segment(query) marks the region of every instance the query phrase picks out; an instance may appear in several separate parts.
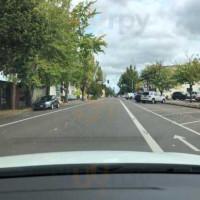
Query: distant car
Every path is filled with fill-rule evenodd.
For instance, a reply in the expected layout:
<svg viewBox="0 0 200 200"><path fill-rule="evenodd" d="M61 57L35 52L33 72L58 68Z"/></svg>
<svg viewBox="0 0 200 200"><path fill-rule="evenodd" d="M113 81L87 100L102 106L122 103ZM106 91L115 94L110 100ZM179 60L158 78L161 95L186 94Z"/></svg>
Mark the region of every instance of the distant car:
<svg viewBox="0 0 200 200"><path fill-rule="evenodd" d="M135 95L135 93L127 93L126 95L126 99L134 99Z"/></svg>
<svg viewBox="0 0 200 200"><path fill-rule="evenodd" d="M196 101L200 101L200 92L197 92L197 94L195 98Z"/></svg>
<svg viewBox="0 0 200 200"><path fill-rule="evenodd" d="M141 98L142 92L137 93L135 94L135 98L134 98L136 102L139 102L137 103L141 102Z"/></svg>
<svg viewBox="0 0 200 200"><path fill-rule="evenodd" d="M78 100L77 99L77 97L73 95L68 95L68 101ZM61 99L63 102L65 100L65 96L62 96Z"/></svg>
<svg viewBox="0 0 200 200"><path fill-rule="evenodd" d="M196 98L198 94L198 92L193 91L192 94L192 99L196 99ZM187 93L187 98L190 99L190 95L191 94Z"/></svg>
<svg viewBox="0 0 200 200"><path fill-rule="evenodd" d="M181 100L186 100L188 95L186 94L188 93L180 92L174 92L172 96L173 101L174 100L178 100L176 99Z"/></svg>
<svg viewBox="0 0 200 200"><path fill-rule="evenodd" d="M56 96L52 95L47 95L49 96L44 96L38 99L33 105L33 110L37 110L50 109L59 108L60 106L59 101Z"/></svg>
<svg viewBox="0 0 200 200"><path fill-rule="evenodd" d="M161 102L164 103L166 102L166 98L164 96L157 92L143 92L143 94L141 96L141 100L143 103L150 102L153 104L157 102Z"/></svg>

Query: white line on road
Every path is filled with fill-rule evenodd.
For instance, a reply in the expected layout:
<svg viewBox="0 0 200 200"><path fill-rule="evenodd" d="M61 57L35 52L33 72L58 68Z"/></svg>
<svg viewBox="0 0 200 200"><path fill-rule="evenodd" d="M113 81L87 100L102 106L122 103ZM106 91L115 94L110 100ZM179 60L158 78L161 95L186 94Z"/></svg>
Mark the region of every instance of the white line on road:
<svg viewBox="0 0 200 200"><path fill-rule="evenodd" d="M186 145L192 149L193 150L197 152L200 152L200 150L193 145L186 141L186 137L185 139L184 137L175 135L174 138L175 139L177 139L181 141Z"/></svg>
<svg viewBox="0 0 200 200"><path fill-rule="evenodd" d="M56 111L50 112L35 116L27 118L20 120L19 120L12 122L0 125L0 128L15 124L26 121L37 118L49 115L60 112L65 111L70 109L79 107L92 104L96 103L98 101L94 102L93 102L85 104L81 104L73 106L63 109L58 110Z"/></svg>
<svg viewBox="0 0 200 200"><path fill-rule="evenodd" d="M146 111L151 113L157 116L170 122L187 130L196 134L200 136L200 133L189 128L184 126L183 125L176 122L165 117L150 110L148 110L148 109L138 105L134 103L130 102L131 103L136 106L144 110L146 110Z"/></svg>
<svg viewBox="0 0 200 200"><path fill-rule="evenodd" d="M181 113L175 113L167 114L163 114L163 116L167 116L176 115L189 114L191 114L200 113L200 112L183 112Z"/></svg>
<svg viewBox="0 0 200 200"><path fill-rule="evenodd" d="M196 123L200 122L200 120L196 121L193 121L180 124L182 125L186 125Z"/></svg>
<svg viewBox="0 0 200 200"><path fill-rule="evenodd" d="M151 136L140 123L136 118L126 106L120 99L120 101L121 103L127 112L134 123L146 141L147 143L154 153L162 153L164 152L161 148Z"/></svg>

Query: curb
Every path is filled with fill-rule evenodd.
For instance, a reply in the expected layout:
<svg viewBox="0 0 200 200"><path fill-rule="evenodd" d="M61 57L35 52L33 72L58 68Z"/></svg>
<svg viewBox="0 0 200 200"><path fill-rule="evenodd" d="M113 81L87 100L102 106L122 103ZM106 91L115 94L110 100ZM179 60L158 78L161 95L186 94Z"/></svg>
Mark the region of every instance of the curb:
<svg viewBox="0 0 200 200"><path fill-rule="evenodd" d="M193 105L181 104L169 102L166 102L166 104L178 106L183 107L191 108L200 109L200 103L199 106L195 105Z"/></svg>

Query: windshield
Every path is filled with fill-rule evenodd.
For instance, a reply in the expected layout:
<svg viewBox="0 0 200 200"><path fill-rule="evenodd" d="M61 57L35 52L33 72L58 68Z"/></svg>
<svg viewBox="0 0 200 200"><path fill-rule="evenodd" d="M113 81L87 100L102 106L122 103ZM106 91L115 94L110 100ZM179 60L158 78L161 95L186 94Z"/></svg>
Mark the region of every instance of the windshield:
<svg viewBox="0 0 200 200"><path fill-rule="evenodd" d="M153 154L162 154L154 157L159 162L167 154L171 159L175 153L200 155L200 26L200 0L184 0L180 1L166 0L87 0L0 0L0 157L9 156L47 153L47 161L48 154L65 152L72 157L74 151L77 159L85 161L89 156L91 163L99 152L105 152L109 161L118 162L122 157L129 162L126 156L117 157L117 152L137 152ZM143 163L151 162L147 159ZM69 161L74 162L75 158Z"/></svg>
<svg viewBox="0 0 200 200"><path fill-rule="evenodd" d="M143 92L143 95L149 95L149 92Z"/></svg>
<svg viewBox="0 0 200 200"><path fill-rule="evenodd" d="M39 97L38 101L43 102L47 101L51 101L52 100L52 96L44 96L40 98Z"/></svg>

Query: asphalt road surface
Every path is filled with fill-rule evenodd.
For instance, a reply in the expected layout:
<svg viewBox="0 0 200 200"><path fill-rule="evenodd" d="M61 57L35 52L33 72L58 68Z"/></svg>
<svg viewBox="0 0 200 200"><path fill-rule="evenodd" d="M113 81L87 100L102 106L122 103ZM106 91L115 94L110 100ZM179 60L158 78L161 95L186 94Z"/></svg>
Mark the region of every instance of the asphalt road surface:
<svg viewBox="0 0 200 200"><path fill-rule="evenodd" d="M160 152L176 152L196 154L200 154L200 110L164 104L144 104L117 98L110 98L93 102L77 103L51 111L44 111L32 112L14 117L0 118L0 156L50 152L71 151L106 150L121 151Z"/></svg>

